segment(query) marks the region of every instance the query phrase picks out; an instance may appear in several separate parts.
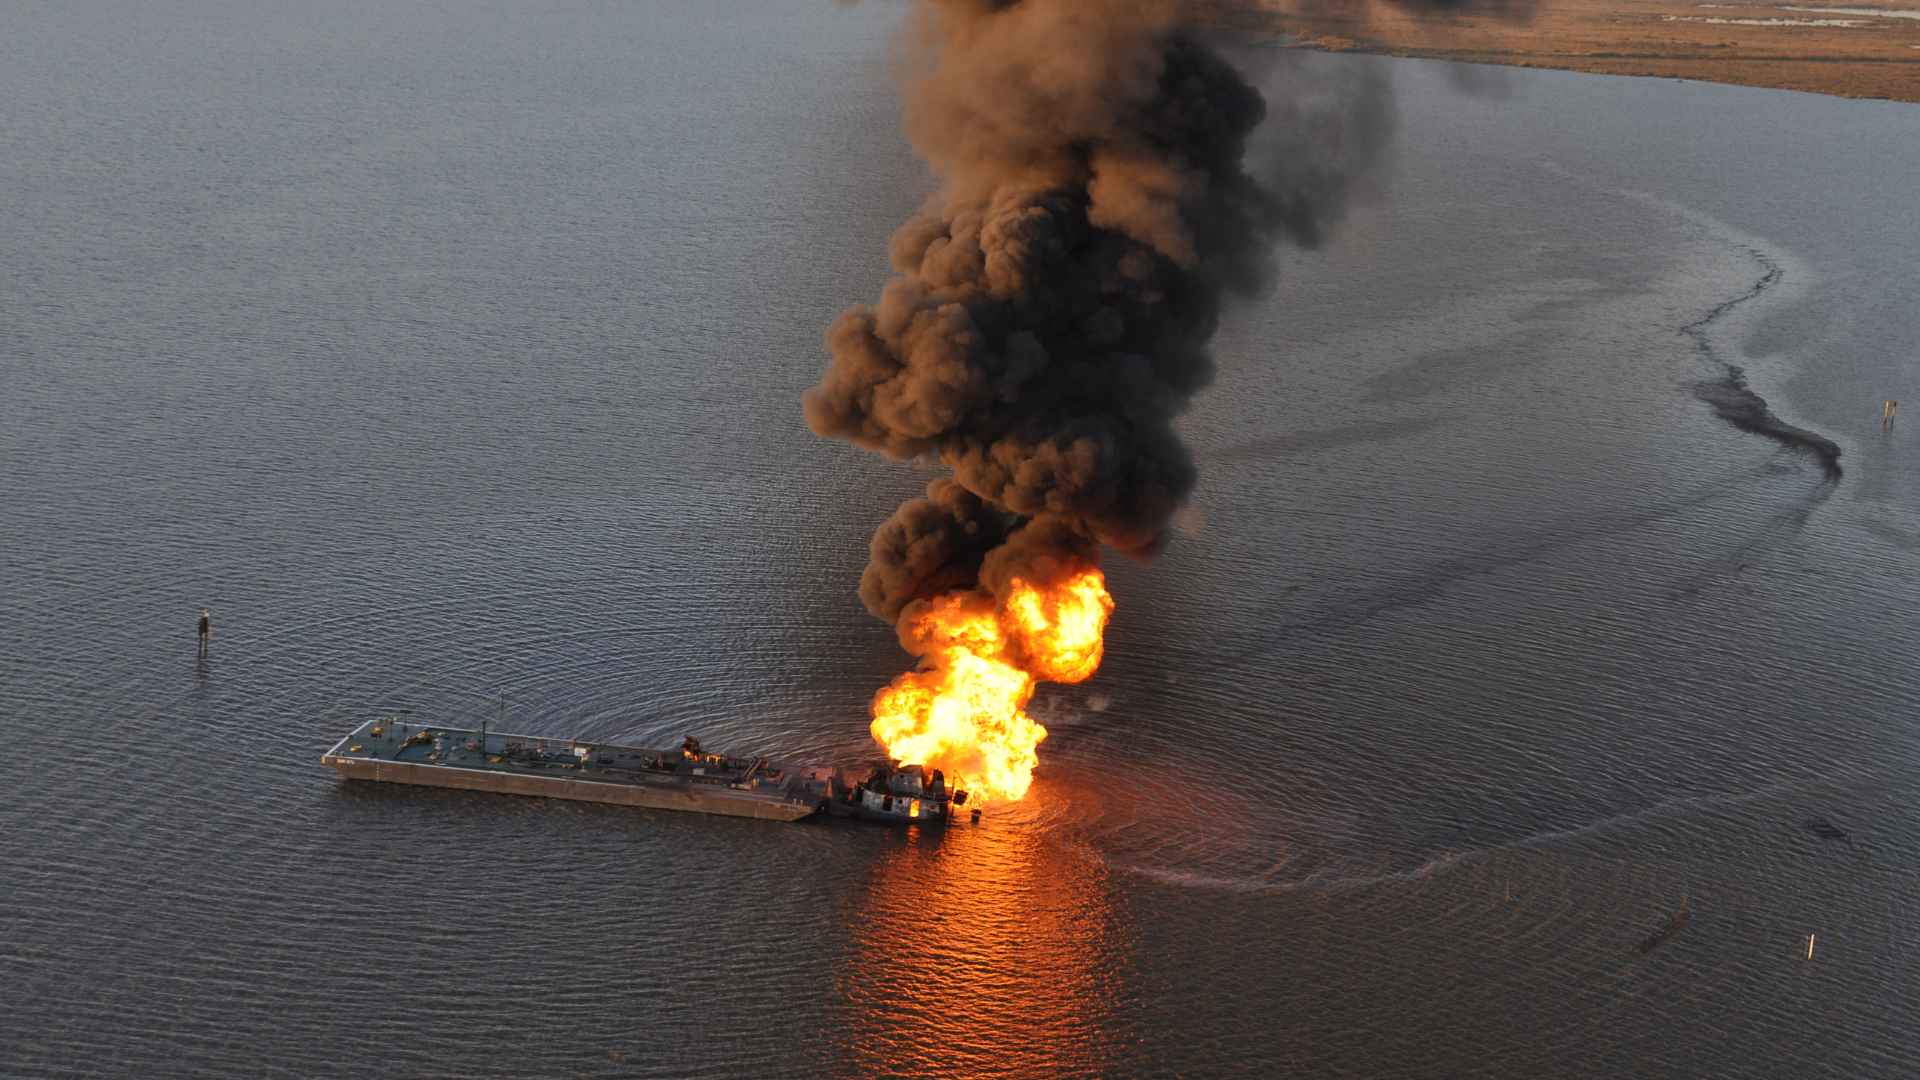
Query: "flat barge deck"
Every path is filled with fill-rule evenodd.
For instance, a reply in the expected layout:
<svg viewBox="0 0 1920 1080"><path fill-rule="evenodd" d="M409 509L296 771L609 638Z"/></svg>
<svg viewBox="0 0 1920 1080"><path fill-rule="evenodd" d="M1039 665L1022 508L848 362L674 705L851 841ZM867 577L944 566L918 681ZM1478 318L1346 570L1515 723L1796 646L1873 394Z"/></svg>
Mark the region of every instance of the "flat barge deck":
<svg viewBox="0 0 1920 1080"><path fill-rule="evenodd" d="M411 723L402 717L390 716L364 722L320 758L348 779L401 783L794 822L818 812L829 802L831 770L776 765L763 759L743 760L703 752L691 738L680 750L670 751Z"/></svg>

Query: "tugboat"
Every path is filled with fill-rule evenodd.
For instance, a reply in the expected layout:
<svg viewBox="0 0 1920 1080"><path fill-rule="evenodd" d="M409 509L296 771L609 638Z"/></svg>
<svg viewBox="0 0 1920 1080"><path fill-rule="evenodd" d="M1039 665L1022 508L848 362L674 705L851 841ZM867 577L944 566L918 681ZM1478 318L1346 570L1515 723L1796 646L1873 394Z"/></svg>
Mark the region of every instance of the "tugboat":
<svg viewBox="0 0 1920 1080"><path fill-rule="evenodd" d="M943 773L920 765L894 767L881 763L863 783L850 783L842 771L836 770L831 782L831 798L827 805L830 815L896 824L945 825L951 818L954 808L965 805L967 794L964 790L949 791Z"/></svg>

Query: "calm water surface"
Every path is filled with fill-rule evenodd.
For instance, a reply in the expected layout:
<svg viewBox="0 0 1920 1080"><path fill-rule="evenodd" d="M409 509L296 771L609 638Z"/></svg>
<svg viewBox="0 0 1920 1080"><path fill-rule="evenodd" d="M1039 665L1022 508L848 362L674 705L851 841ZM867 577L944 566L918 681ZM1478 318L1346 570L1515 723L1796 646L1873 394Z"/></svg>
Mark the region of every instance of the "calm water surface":
<svg viewBox="0 0 1920 1080"><path fill-rule="evenodd" d="M1920 109L1765 91L1548 73L1463 77L1441 65L1308 57L1319 68L1375 67L1397 84L1400 133L1379 193L1322 252L1288 254L1282 285L1222 330L1219 381L1185 422L1206 474L1180 535L1157 564L1110 567L1119 606L1101 675L1037 703L1052 731L1034 796L947 836L759 823L338 782L316 759L341 732L382 707L456 723L490 716L501 694L517 730L849 760L866 756L864 702L903 657L853 595L869 529L928 475L811 438L798 418L828 320L883 282L885 237L930 185L899 139L887 49L897 7L772 4L7 3L0 3L0 946L0 1074L27 1076L1275 1075L1377 1077L1899 1077L1918 1073L1916 923L1920 414L1881 432L1880 398L1919 400L1920 308L1913 299ZM1845 476L1719 421L1691 388L1733 365L1787 418L1841 443ZM204 604L216 620L211 658L195 662L192 619Z"/></svg>

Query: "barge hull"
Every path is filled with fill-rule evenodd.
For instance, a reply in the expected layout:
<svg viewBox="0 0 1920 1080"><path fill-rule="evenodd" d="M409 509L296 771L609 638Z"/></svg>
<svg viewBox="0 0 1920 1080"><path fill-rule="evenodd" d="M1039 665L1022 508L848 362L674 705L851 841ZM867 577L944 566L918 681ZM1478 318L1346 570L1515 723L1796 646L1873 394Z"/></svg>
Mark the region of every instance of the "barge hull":
<svg viewBox="0 0 1920 1080"><path fill-rule="evenodd" d="M785 800L759 799L738 796L712 797L695 788L678 789L668 786L617 785L555 777L541 777L478 771L440 766L328 756L322 759L348 779L399 783L672 810L793 822L812 814L815 808Z"/></svg>
<svg viewBox="0 0 1920 1080"><path fill-rule="evenodd" d="M442 762L407 762L364 752L360 745L347 746L356 737L376 729L370 721L337 744L320 759L346 779L447 788L789 822L805 818L818 811L817 803L769 792L752 791L715 782L666 779L614 782L569 776L551 776L494 767L470 767ZM456 729L438 729L449 735L475 735Z"/></svg>

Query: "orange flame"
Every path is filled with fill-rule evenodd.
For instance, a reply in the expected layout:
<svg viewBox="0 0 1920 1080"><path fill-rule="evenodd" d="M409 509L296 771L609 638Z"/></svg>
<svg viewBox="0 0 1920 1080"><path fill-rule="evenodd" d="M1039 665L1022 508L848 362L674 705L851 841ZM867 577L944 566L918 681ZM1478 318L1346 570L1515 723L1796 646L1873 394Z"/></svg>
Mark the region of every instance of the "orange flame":
<svg viewBox="0 0 1920 1080"><path fill-rule="evenodd" d="M977 798L1018 800L1026 794L1046 730L1024 713L1038 681L1079 682L1093 675L1101 661L1104 629L1113 606L1100 570L1088 569L1043 588L1014 577L1002 599L978 590L957 591L907 607L898 626L903 645L923 658L919 670L903 674L874 696L871 732L895 761L943 769L955 784Z"/></svg>

